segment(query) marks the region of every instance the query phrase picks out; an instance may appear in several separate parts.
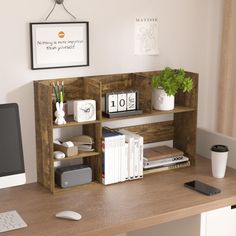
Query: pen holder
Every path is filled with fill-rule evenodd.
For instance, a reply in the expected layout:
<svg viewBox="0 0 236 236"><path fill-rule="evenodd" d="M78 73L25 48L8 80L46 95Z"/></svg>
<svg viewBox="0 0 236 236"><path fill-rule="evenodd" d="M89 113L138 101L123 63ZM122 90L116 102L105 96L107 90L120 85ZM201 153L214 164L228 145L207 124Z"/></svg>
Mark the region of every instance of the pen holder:
<svg viewBox="0 0 236 236"><path fill-rule="evenodd" d="M56 108L55 115L56 119L55 120L55 124L60 125L66 124L66 122L64 118L65 117L65 113L63 109L63 104L62 102L58 103L60 102L56 102Z"/></svg>

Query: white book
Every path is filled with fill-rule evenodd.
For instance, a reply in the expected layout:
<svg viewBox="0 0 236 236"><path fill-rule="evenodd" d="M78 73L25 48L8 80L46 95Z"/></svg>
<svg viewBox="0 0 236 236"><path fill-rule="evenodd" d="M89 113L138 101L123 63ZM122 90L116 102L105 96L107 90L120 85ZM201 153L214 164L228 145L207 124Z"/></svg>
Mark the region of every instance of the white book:
<svg viewBox="0 0 236 236"><path fill-rule="evenodd" d="M140 150L139 144L139 140L138 138L134 136L134 161L133 159L134 163L134 178L138 178L139 176L139 148Z"/></svg>
<svg viewBox="0 0 236 236"><path fill-rule="evenodd" d="M143 148L144 142L143 137L130 131L123 129L119 130L126 135L129 135L133 137L135 141L135 147L134 156L135 154L134 161L134 169L135 177L138 178L142 178L143 176Z"/></svg>
<svg viewBox="0 0 236 236"><path fill-rule="evenodd" d="M143 154L144 144L144 140L142 136L140 136L139 141L140 146L139 153L139 177L142 178L143 176Z"/></svg>
<svg viewBox="0 0 236 236"><path fill-rule="evenodd" d="M112 138L111 141L110 145L111 151L112 168L112 179L113 179L112 183L116 183L118 182L117 163L117 149L116 151L117 147L116 148L117 144L117 136L116 136Z"/></svg>
<svg viewBox="0 0 236 236"><path fill-rule="evenodd" d="M115 168L115 159L114 155L115 153L114 148L115 144L115 140L117 140L117 136L105 136L103 139L102 147L103 155L104 161L103 159L104 166L102 180L103 184L106 185L110 184L115 183L116 179L116 174L118 171L116 173Z"/></svg>
<svg viewBox="0 0 236 236"><path fill-rule="evenodd" d="M126 174L127 170L127 159L125 147L125 135L120 135L120 156L121 154L120 163L120 181L122 182L126 180L127 172Z"/></svg>
<svg viewBox="0 0 236 236"><path fill-rule="evenodd" d="M109 156L110 154L108 138L104 138L102 141L103 160L103 168L102 183L105 185L112 183L111 177L109 176L110 174L110 170L111 166L110 165L110 160Z"/></svg>
<svg viewBox="0 0 236 236"><path fill-rule="evenodd" d="M122 167L124 160L125 150L125 136L119 132L111 130L111 131L115 136L113 137L115 137L112 144L113 156L112 155L113 165L113 169L114 173L113 177L114 179L114 183L120 182L125 180L123 172L123 167Z"/></svg>
<svg viewBox="0 0 236 236"><path fill-rule="evenodd" d="M121 158L122 160L121 154L122 156L121 151L121 135L116 136L118 137L116 143L115 154L116 172L116 182L120 182L121 180Z"/></svg>
<svg viewBox="0 0 236 236"><path fill-rule="evenodd" d="M130 136L128 136L128 140L129 138L128 145L129 145L128 149L129 153L128 151L129 159L129 178L130 180L134 178L134 138ZM125 135L126 136L127 138L127 135Z"/></svg>
<svg viewBox="0 0 236 236"><path fill-rule="evenodd" d="M133 137L129 135L125 135L125 140L128 145L128 162L127 160L128 166L128 178L129 180L134 178L134 139Z"/></svg>
<svg viewBox="0 0 236 236"><path fill-rule="evenodd" d="M121 181L121 170L122 154L122 136L123 135L119 134L118 133L117 138L115 141L115 156L114 154L115 160L115 173L116 173L115 177L116 177L115 179L116 183Z"/></svg>
<svg viewBox="0 0 236 236"><path fill-rule="evenodd" d="M103 148L104 168L102 181L104 185L111 184L113 180L112 181L111 172L112 174L111 168L110 147L109 142L109 138L104 138L103 143Z"/></svg>
<svg viewBox="0 0 236 236"><path fill-rule="evenodd" d="M125 142L125 151L124 166L124 172L125 180L128 180L129 176L128 161L129 161L128 154L128 145L129 147L128 143Z"/></svg>
<svg viewBox="0 0 236 236"><path fill-rule="evenodd" d="M117 133L117 138L115 142L116 142L115 145L115 156L114 154L115 160L115 165L116 171L115 169L116 177L116 182L121 182L122 170L122 166L121 168L123 156L122 144L122 140L124 140L125 143L125 140L123 139L125 139L124 135L123 135L119 133Z"/></svg>
<svg viewBox="0 0 236 236"><path fill-rule="evenodd" d="M105 166L105 169L107 172L109 171L105 177L104 184L108 184L120 182L126 180L127 172L127 159L125 153L125 137L126 136L121 133L114 130L110 130L109 128L104 128L103 133L104 138L105 142L105 153L108 154L104 157L109 159L110 160L106 160L105 163L107 167L107 170Z"/></svg>

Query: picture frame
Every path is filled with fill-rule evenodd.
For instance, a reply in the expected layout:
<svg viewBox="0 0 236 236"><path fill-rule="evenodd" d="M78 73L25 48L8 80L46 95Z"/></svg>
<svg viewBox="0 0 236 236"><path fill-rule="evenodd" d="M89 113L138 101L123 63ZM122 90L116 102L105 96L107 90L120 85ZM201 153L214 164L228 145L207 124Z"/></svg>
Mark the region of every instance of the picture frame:
<svg viewBox="0 0 236 236"><path fill-rule="evenodd" d="M70 67L74 67L89 66L89 22L85 21L80 22L50 22L30 23L30 32L31 54L31 70L44 69L61 68Z"/></svg>

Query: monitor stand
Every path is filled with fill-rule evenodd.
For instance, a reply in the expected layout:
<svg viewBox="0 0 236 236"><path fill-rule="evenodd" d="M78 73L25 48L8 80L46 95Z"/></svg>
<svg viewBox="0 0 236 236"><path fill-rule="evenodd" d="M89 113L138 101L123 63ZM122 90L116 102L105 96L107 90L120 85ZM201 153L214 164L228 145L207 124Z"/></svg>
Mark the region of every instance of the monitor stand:
<svg viewBox="0 0 236 236"><path fill-rule="evenodd" d="M21 173L19 174L4 176L0 177L0 189L3 188L5 188L15 186L21 185L26 183L26 177L25 173Z"/></svg>

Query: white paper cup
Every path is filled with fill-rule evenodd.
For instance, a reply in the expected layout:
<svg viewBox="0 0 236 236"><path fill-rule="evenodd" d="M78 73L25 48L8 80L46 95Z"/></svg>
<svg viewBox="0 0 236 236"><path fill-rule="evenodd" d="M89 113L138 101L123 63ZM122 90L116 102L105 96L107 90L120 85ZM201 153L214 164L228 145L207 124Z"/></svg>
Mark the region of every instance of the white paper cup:
<svg viewBox="0 0 236 236"><path fill-rule="evenodd" d="M211 153L212 169L212 173L215 178L224 178L227 164L228 153L229 151L228 147L224 145L215 145L211 147Z"/></svg>

